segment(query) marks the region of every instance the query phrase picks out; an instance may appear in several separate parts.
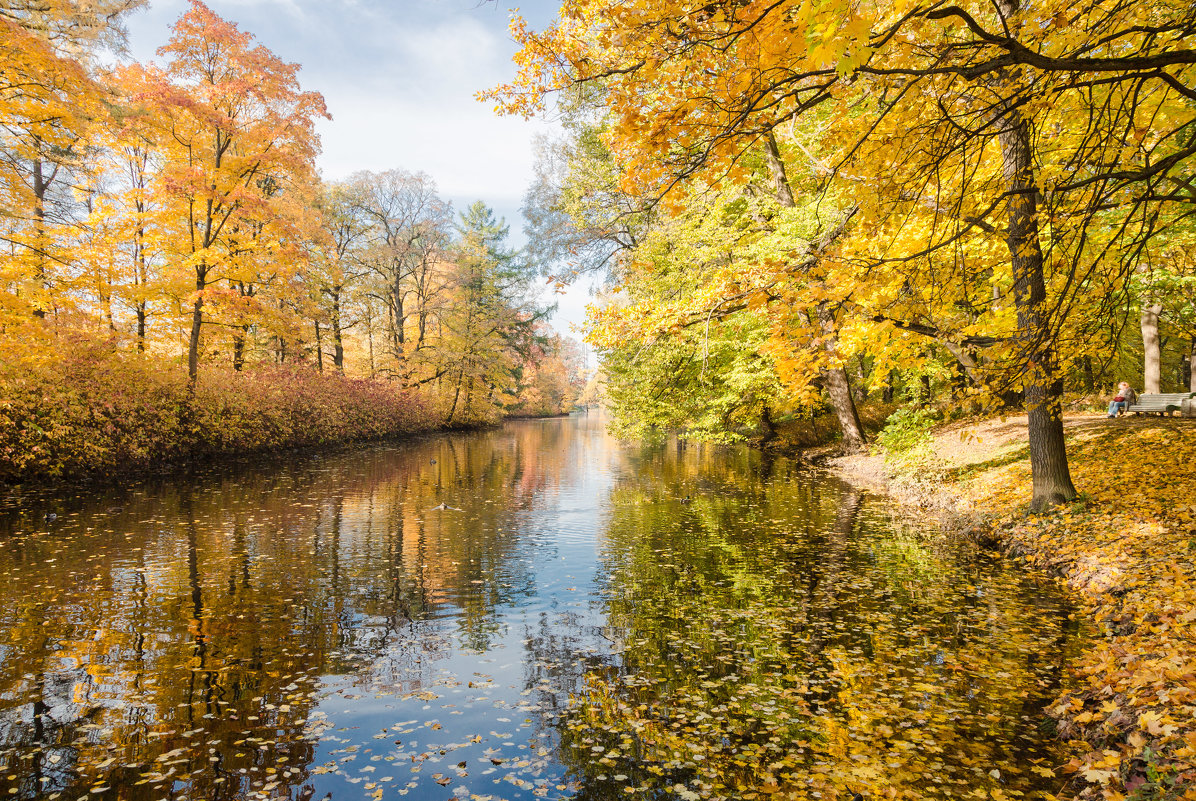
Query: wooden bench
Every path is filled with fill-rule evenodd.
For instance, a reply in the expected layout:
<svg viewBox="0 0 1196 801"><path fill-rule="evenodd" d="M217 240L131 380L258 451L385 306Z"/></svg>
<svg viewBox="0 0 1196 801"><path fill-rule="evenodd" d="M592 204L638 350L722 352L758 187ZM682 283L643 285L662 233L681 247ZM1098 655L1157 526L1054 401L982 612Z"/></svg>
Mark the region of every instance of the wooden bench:
<svg viewBox="0 0 1196 801"><path fill-rule="evenodd" d="M1179 393L1139 394L1135 403L1127 408L1125 412L1152 414L1170 415L1174 412L1183 411L1183 404L1185 400L1196 397L1196 393L1186 392Z"/></svg>

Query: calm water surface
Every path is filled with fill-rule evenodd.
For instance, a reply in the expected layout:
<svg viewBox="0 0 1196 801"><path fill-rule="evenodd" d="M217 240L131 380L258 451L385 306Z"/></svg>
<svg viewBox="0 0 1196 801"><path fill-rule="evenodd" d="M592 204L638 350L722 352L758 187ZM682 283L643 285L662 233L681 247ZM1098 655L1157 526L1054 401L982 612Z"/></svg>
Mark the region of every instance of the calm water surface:
<svg viewBox="0 0 1196 801"><path fill-rule="evenodd" d="M1041 709L1057 692L1066 661L1081 644L1064 599L1051 587L1009 564L912 533L886 520L884 504L791 462L740 449L617 443L594 417L510 423L496 431L436 437L175 478L80 497L9 495L0 511L0 795L17 798L166 799L549 799L846 798L846 787L882 798L994 797L1059 789Z"/></svg>

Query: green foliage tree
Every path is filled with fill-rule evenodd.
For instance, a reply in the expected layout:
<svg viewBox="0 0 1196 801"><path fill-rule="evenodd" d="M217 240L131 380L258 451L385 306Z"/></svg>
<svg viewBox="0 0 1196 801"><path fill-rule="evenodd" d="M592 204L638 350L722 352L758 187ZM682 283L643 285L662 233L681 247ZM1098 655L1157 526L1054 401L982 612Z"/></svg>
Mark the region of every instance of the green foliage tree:
<svg viewBox="0 0 1196 801"><path fill-rule="evenodd" d="M440 320L444 331L439 358L451 390L451 400L445 418L450 424L488 418L499 405L507 401L514 386L514 371L529 354L535 331L535 324L547 311L536 307L530 296L531 269L517 254L505 246L510 227L482 202L477 200L459 218L454 299Z"/></svg>

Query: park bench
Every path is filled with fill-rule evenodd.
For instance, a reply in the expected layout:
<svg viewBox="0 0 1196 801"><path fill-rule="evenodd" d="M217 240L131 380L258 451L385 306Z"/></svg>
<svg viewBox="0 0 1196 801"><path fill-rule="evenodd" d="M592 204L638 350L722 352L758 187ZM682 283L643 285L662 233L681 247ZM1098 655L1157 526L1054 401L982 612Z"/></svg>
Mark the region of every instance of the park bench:
<svg viewBox="0 0 1196 801"><path fill-rule="evenodd" d="M1196 397L1196 393L1187 392L1179 393L1139 394L1135 403L1127 408L1126 412L1152 414L1171 415L1172 412L1182 412L1185 400Z"/></svg>

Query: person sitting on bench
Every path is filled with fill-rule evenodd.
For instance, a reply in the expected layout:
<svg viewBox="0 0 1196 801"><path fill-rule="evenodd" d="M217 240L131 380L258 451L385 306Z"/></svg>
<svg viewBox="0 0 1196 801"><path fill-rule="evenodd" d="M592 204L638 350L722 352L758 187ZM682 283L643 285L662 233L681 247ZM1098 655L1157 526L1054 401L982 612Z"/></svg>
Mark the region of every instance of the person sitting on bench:
<svg viewBox="0 0 1196 801"><path fill-rule="evenodd" d="M1137 401L1137 394L1129 384L1128 382L1122 381L1119 385L1117 393L1109 404L1108 415L1110 419L1115 417L1124 412Z"/></svg>

